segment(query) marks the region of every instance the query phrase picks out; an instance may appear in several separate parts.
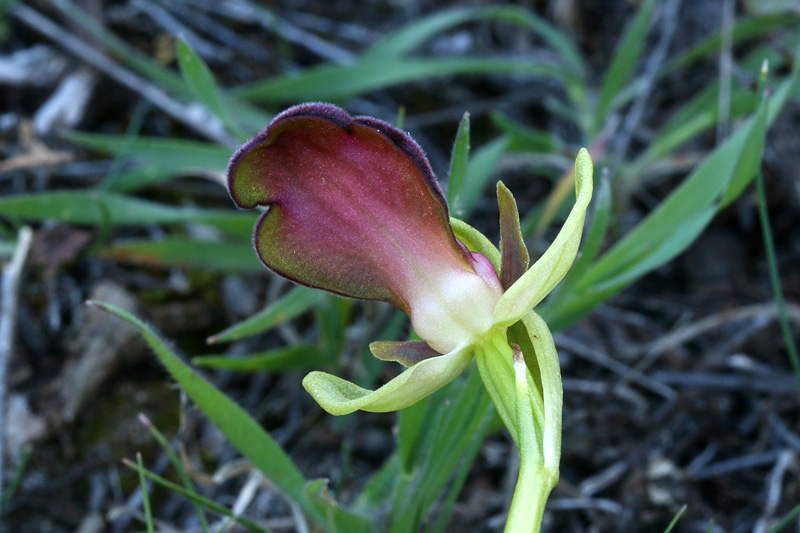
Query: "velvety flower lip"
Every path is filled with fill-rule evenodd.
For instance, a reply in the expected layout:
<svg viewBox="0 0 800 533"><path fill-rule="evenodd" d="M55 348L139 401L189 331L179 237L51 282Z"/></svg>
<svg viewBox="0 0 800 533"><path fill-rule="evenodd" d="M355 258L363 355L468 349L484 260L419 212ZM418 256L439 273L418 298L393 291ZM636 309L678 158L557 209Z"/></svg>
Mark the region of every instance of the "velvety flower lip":
<svg viewBox="0 0 800 533"><path fill-rule="evenodd" d="M352 117L343 110L329 104L315 103L296 106L276 116L267 128L237 150L228 167L228 185L232 199L240 208L269 207L257 224L253 242L264 265L293 281L350 297L388 301L410 315L416 332L436 350L444 354L469 343L492 326L492 311L503 290L496 272L484 256L469 252L453 235L445 199L422 149L406 133L373 117Z"/></svg>

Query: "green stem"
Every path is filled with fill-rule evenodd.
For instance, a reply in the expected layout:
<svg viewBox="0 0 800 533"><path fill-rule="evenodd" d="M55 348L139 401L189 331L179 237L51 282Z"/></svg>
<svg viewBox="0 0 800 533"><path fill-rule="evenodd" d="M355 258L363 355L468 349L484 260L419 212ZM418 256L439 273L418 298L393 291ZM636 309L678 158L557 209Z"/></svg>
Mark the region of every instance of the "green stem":
<svg viewBox="0 0 800 533"><path fill-rule="evenodd" d="M760 171L756 176L756 182L758 197L758 207L767 259L769 273L778 314L778 318L787 351L795 374L796 379L800 384L800 356L792 334L791 328L786 314L782 286L778 267L767 206L762 174Z"/></svg>
<svg viewBox="0 0 800 533"><path fill-rule="evenodd" d="M535 462L521 459L520 470L505 529L505 533L530 533L540 531L545 507L549 495L557 480L557 474L550 469L543 467Z"/></svg>

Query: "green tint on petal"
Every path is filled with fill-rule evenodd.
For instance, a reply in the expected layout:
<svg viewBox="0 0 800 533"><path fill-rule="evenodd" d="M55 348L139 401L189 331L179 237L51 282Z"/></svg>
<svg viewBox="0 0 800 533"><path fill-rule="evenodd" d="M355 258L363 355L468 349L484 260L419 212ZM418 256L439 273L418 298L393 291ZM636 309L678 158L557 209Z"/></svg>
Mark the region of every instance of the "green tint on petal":
<svg viewBox="0 0 800 533"><path fill-rule="evenodd" d="M578 154L575 166L576 188L576 202L559 233L550 246L534 265L505 292L494 309L494 324L507 327L521 319L549 293L564 277L575 259L581 239L586 211L592 195L593 183L593 170L591 158L586 149L581 149Z"/></svg>
<svg viewBox="0 0 800 533"><path fill-rule="evenodd" d="M501 262L500 278L503 288L507 289L528 270L530 256L522 235L519 214L514 196L508 188L500 181L497 185L497 194L500 218L500 244Z"/></svg>
<svg viewBox="0 0 800 533"><path fill-rule="evenodd" d="M397 362L406 367L412 366L424 360L442 355L434 350L424 341L376 341L369 345L370 350L375 357L384 361Z"/></svg>
<svg viewBox="0 0 800 533"><path fill-rule="evenodd" d="M375 391L371 391L345 380L323 372L312 372L303 379L303 386L324 410L333 415L344 415L359 410L374 412L386 412L400 410L412 405L450 382L466 369L472 357L473 351L470 345L444 355L427 359L415 364Z"/></svg>

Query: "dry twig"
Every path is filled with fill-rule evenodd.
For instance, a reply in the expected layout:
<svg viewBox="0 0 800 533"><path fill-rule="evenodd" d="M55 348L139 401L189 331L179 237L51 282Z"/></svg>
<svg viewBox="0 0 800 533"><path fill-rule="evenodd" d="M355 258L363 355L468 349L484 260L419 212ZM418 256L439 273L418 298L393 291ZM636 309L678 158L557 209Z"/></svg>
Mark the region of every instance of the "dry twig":
<svg viewBox="0 0 800 533"><path fill-rule="evenodd" d="M159 87L149 82L113 61L106 55L95 49L75 35L62 28L35 10L21 3L16 3L9 8L9 13L33 29L45 35L79 58L131 90L136 92L166 113L206 137L222 144L235 145L237 141L225 128L221 121L207 110L204 106L197 104L182 104L171 97Z"/></svg>

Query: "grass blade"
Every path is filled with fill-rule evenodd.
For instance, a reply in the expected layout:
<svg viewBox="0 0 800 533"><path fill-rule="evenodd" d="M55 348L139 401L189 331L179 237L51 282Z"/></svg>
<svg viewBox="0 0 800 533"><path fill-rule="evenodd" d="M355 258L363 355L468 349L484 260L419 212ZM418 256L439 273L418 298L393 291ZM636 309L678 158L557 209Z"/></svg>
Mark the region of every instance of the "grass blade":
<svg viewBox="0 0 800 533"><path fill-rule="evenodd" d="M775 302L778 312L779 321L787 352L797 380L800 386L800 357L786 313L782 286L780 278L766 200L762 174L759 172L756 178L759 217L761 224L768 265L769 273Z"/></svg>
<svg viewBox="0 0 800 533"><path fill-rule="evenodd" d="M187 394L240 452L246 457L280 490L320 524L328 524L327 514L320 511L319 502L312 502L306 492L306 479L291 459L274 439L244 410L182 361L152 329L138 318L124 310L103 302L89 302L135 326L167 370ZM336 513L331 512L333 517L346 515L348 524L359 524L359 528L351 531L366 531L369 525L364 519L343 511Z"/></svg>
<svg viewBox="0 0 800 533"><path fill-rule="evenodd" d="M557 52L569 67L577 73L583 72L583 58L570 38L565 34L527 9L515 6L481 6L449 9L419 18L390 34L367 49L362 56L364 59L387 58L401 56L413 50L437 35L449 30L458 25L473 21L494 19L514 24L529 29L541 37L551 48Z"/></svg>
<svg viewBox="0 0 800 533"><path fill-rule="evenodd" d="M593 122L594 131L598 132L602 127L609 112L613 110L614 99L620 91L628 82L641 55L654 9L656 4L655 0L646 0L639 9L636 15L626 30L624 36L617 46L615 53L609 66L606 71L598 100L596 104Z"/></svg>
<svg viewBox="0 0 800 533"><path fill-rule="evenodd" d="M786 526L790 525L793 520L800 515L800 504L798 504L781 519L774 527L770 529L770 533L778 533L783 530Z"/></svg>
<svg viewBox="0 0 800 533"><path fill-rule="evenodd" d="M136 456L137 460L137 468L139 472L140 490L141 490L143 507L146 525L148 533L154 533L154 527L149 498L149 493L147 487L142 460L141 453L137 452Z"/></svg>
<svg viewBox="0 0 800 533"><path fill-rule="evenodd" d="M450 161L448 186L447 191L447 198L449 205L454 205L460 191L465 176L469 158L470 144L470 117L469 113L465 113L462 118L455 138L452 156Z"/></svg>
<svg viewBox="0 0 800 533"><path fill-rule="evenodd" d="M243 372L253 372L299 370L310 370L325 366L328 362L328 357L319 349L310 345L299 344L241 357L234 357L222 355L210 355L194 357L191 363L197 366L222 370L229 370Z"/></svg>
<svg viewBox="0 0 800 533"><path fill-rule="evenodd" d="M495 167L507 148L508 142L507 137L501 137L473 151L466 169L465 178L460 188L459 193L451 207L453 216L463 219L467 218L483 195L493 175Z"/></svg>
<svg viewBox="0 0 800 533"><path fill-rule="evenodd" d="M631 166L630 172L633 179L637 178L643 167L667 155L698 135L714 127L718 121L719 109L717 104L719 97L719 82L714 82L694 97L666 122L645 151ZM758 107L758 97L756 93L748 89L735 88L731 94L729 117L736 118L752 112Z"/></svg>
<svg viewBox="0 0 800 533"><path fill-rule="evenodd" d="M633 230L629 233L591 267L557 308L546 308L554 329L562 328L643 275L673 258L687 248L703 230L718 211L735 199L755 176L759 168L766 131L787 100L800 75L800 64L795 64L791 76L780 84L769 99L764 99L754 117L749 119L684 180L682 184Z"/></svg>
<svg viewBox="0 0 800 533"><path fill-rule="evenodd" d="M170 138L146 137L131 137L119 135L108 135L79 132L69 132L64 135L68 140L87 147L121 156L126 156L143 164L155 166L159 168L174 170L184 170L201 169L221 172L225 170L232 153L231 148L212 143Z"/></svg>
<svg viewBox="0 0 800 533"><path fill-rule="evenodd" d="M296 286L285 295L260 312L230 327L219 333L209 337L208 343L212 344L236 340L266 331L284 322L292 319L306 312L316 305L325 294L321 291L302 286Z"/></svg>
<svg viewBox="0 0 800 533"><path fill-rule="evenodd" d="M131 240L112 245L101 250L99 255L116 261L156 267L170 267L174 266L203 268L223 272L263 272L263 266L257 258L250 243L246 242L203 241L181 237L169 237L159 240Z"/></svg>
<svg viewBox="0 0 800 533"><path fill-rule="evenodd" d="M680 519L687 509L688 507L687 505L683 505L670 522L664 532L665 533L671 533L674 528L677 524Z"/></svg>
<svg viewBox="0 0 800 533"><path fill-rule="evenodd" d="M123 458L123 464L129 468L138 472L141 476L149 479L168 490L184 496L212 511L223 516L229 517L244 527L257 533L268 533L268 530L262 528L249 519L234 514L232 511L210 499L204 497L192 491L188 491L183 487L167 480L148 470L141 465Z"/></svg>
<svg viewBox="0 0 800 533"><path fill-rule="evenodd" d="M202 103L227 126L229 130L242 140L247 138L248 136L233 118L221 94L210 70L205 62L183 38L179 38L177 44L177 59L185 81L197 99Z"/></svg>
<svg viewBox="0 0 800 533"><path fill-rule="evenodd" d="M464 74L482 74L497 73L549 77L571 84L574 76L561 67L547 62L501 58L398 58L390 61L378 60L363 61L346 65L326 64L304 70L300 73L277 76L265 81L238 89L235 93L238 98L257 102L286 103L301 101L333 101L346 99L367 92L379 90L406 83L426 79Z"/></svg>
<svg viewBox="0 0 800 533"><path fill-rule="evenodd" d="M787 13L777 14L759 17L742 17L735 22L731 31L732 44L735 45L740 42L763 35L780 28L794 26L800 24L800 15ZM667 74L692 64L710 55L718 53L722 42L722 32L716 32L673 59L662 68L661 75Z"/></svg>
<svg viewBox="0 0 800 533"><path fill-rule="evenodd" d="M242 237L250 237L257 215L248 213L239 213L232 210L223 210L188 208L180 208L143 200L115 193L102 191L80 190L76 191L58 191L0 197L0 211L7 216L13 216L36 221L51 219L64 223L101 226L106 222L112 225L124 226L147 224L204 223L215 227L231 235ZM108 210L106 214L101 204Z"/></svg>
<svg viewBox="0 0 800 533"><path fill-rule="evenodd" d="M181 461L164 435L158 429L144 414L140 414L139 418L142 423L150 432L153 437L163 449L177 472L185 489L190 493L197 494L195 490L192 482ZM197 501L193 501L194 507L204 533L208 533L208 524L202 507ZM140 468L143 465L139 464Z"/></svg>
<svg viewBox="0 0 800 533"><path fill-rule="evenodd" d="M165 88L178 96L189 97L191 93L185 82L177 74L146 55L137 51L126 42L110 31L93 16L79 7L77 3L67 0L48 0L48 2L76 26L91 35L93 39L98 41L116 56L120 58L136 71L161 87Z"/></svg>
<svg viewBox="0 0 800 533"><path fill-rule="evenodd" d="M507 115L501 112L493 112L490 117L494 125L500 129L509 139L508 151L543 152L547 153L559 151L562 147L561 142L559 138L545 131L526 126L514 120Z"/></svg>

